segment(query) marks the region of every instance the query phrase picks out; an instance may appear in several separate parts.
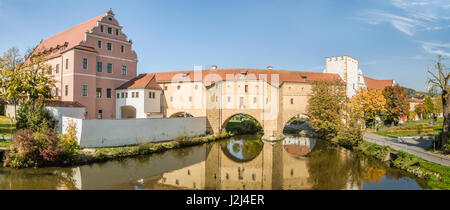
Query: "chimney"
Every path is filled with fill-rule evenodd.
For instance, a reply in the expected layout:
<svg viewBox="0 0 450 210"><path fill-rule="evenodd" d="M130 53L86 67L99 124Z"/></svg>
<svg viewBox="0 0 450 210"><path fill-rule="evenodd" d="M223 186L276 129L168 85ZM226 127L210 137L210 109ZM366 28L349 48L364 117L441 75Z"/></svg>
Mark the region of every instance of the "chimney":
<svg viewBox="0 0 450 210"><path fill-rule="evenodd" d="M217 69L217 65L212 65L212 69L215 70Z"/></svg>
<svg viewBox="0 0 450 210"><path fill-rule="evenodd" d="M272 70L274 68L272 66L268 66L267 68L268 70Z"/></svg>

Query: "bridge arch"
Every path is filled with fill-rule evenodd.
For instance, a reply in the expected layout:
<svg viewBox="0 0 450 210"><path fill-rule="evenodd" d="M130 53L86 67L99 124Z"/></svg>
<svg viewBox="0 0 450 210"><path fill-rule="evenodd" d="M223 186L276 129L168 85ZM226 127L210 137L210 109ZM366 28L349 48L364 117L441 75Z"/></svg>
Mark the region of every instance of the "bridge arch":
<svg viewBox="0 0 450 210"><path fill-rule="evenodd" d="M195 117L191 114L186 112L177 112L172 114L168 117L171 118L182 118L191 117Z"/></svg>
<svg viewBox="0 0 450 210"><path fill-rule="evenodd" d="M255 114L252 114L244 112L237 112L235 113L231 113L227 115L224 117L222 122L221 123L221 128L222 130L226 129L227 126L230 121L231 120L235 117L249 118L255 120L258 125L256 125L261 127L261 131L263 131L264 128L263 127L262 121L256 116L253 115Z"/></svg>
<svg viewBox="0 0 450 210"><path fill-rule="evenodd" d="M305 121L305 122L309 121L309 117L305 114L302 112L297 112L299 113L291 114L285 114L281 126L283 127L281 128L284 134L289 134L298 133L298 131L295 132L296 129L301 130L303 130L302 129L298 127L302 124L294 125L296 124L295 122L301 121Z"/></svg>

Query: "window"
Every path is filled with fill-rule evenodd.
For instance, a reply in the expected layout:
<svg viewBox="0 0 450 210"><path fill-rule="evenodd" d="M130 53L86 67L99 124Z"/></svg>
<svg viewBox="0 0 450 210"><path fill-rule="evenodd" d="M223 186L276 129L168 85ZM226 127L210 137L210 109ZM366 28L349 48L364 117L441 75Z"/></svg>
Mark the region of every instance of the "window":
<svg viewBox="0 0 450 210"><path fill-rule="evenodd" d="M101 98L102 96L102 88L97 88L96 90L96 94L97 98Z"/></svg>
<svg viewBox="0 0 450 210"><path fill-rule="evenodd" d="M227 100L228 103L231 102L231 97L229 96L228 95Z"/></svg>
<svg viewBox="0 0 450 210"><path fill-rule="evenodd" d="M122 75L127 75L127 66L126 65L122 65L122 67L121 71Z"/></svg>
<svg viewBox="0 0 450 210"><path fill-rule="evenodd" d="M136 92L136 98L139 98L139 92Z"/></svg>
<svg viewBox="0 0 450 210"><path fill-rule="evenodd" d="M102 41L100 40L98 40L98 48L100 48L101 50L102 46Z"/></svg>
<svg viewBox="0 0 450 210"><path fill-rule="evenodd" d="M189 102L192 102L192 96L189 96Z"/></svg>
<svg viewBox="0 0 450 210"><path fill-rule="evenodd" d="M294 104L294 100L295 99L291 98L290 103L293 104Z"/></svg>
<svg viewBox="0 0 450 210"><path fill-rule="evenodd" d="M59 95L59 88L56 87L55 90L55 96L58 97Z"/></svg>
<svg viewBox="0 0 450 210"><path fill-rule="evenodd" d="M108 63L107 66L107 73L112 73L113 71L113 64L112 63Z"/></svg>
<svg viewBox="0 0 450 210"><path fill-rule="evenodd" d="M102 24L100 27L100 31L103 32L104 32L104 26Z"/></svg>
<svg viewBox="0 0 450 210"><path fill-rule="evenodd" d="M128 98L128 92L125 92L125 98Z"/></svg>
<svg viewBox="0 0 450 210"><path fill-rule="evenodd" d="M110 27L108 27L108 34L112 34L112 28Z"/></svg>
<svg viewBox="0 0 450 210"><path fill-rule="evenodd" d="M164 86L164 90L168 90L168 86Z"/></svg>
<svg viewBox="0 0 450 210"><path fill-rule="evenodd" d="M117 96L115 97L120 98L120 93L117 93Z"/></svg>
<svg viewBox="0 0 450 210"><path fill-rule="evenodd" d="M48 74L52 74L52 66L50 65L48 70Z"/></svg>
<svg viewBox="0 0 450 210"><path fill-rule="evenodd" d="M177 90L180 90L181 86L179 84L177 87Z"/></svg>
<svg viewBox="0 0 450 210"><path fill-rule="evenodd" d="M88 85L82 85L81 87L82 89L82 93L81 91L82 96L88 96Z"/></svg>
<svg viewBox="0 0 450 210"><path fill-rule="evenodd" d="M98 119L102 119L103 117L103 110L99 109L98 112Z"/></svg>
<svg viewBox="0 0 450 210"><path fill-rule="evenodd" d="M68 85L65 85L65 96L68 96L68 90L69 92L68 88L69 89Z"/></svg>
<svg viewBox="0 0 450 210"><path fill-rule="evenodd" d="M112 21L112 18L110 17L107 19L110 21Z"/></svg>
<svg viewBox="0 0 450 210"><path fill-rule="evenodd" d="M245 92L248 93L248 85L245 85Z"/></svg>
<svg viewBox="0 0 450 210"><path fill-rule="evenodd" d="M154 99L155 97L155 92L149 92L149 98Z"/></svg>
<svg viewBox="0 0 450 210"><path fill-rule="evenodd" d="M64 68L68 69L69 65L69 59L66 59L66 67Z"/></svg>
<svg viewBox="0 0 450 210"><path fill-rule="evenodd" d="M116 31L116 36L119 36L119 29L116 29L115 33Z"/></svg>
<svg viewBox="0 0 450 210"><path fill-rule="evenodd" d="M59 72L59 64L56 64L55 73L58 74Z"/></svg>
<svg viewBox="0 0 450 210"><path fill-rule="evenodd" d="M124 49L125 51L123 44L121 47L121 53L124 53Z"/></svg>
<svg viewBox="0 0 450 210"><path fill-rule="evenodd" d="M198 85L195 85L195 89L197 90L198 89Z"/></svg>
<svg viewBox="0 0 450 210"><path fill-rule="evenodd" d="M112 89L111 88L107 88L107 98L112 98Z"/></svg>
<svg viewBox="0 0 450 210"><path fill-rule="evenodd" d="M82 68L87 70L88 68L88 59L87 58L83 58L82 61Z"/></svg>
<svg viewBox="0 0 450 210"><path fill-rule="evenodd" d="M132 98L135 98L135 92L132 92Z"/></svg>
<svg viewBox="0 0 450 210"><path fill-rule="evenodd" d="M253 99L253 103L256 103L257 102L257 98L255 96Z"/></svg>
<svg viewBox="0 0 450 210"><path fill-rule="evenodd" d="M173 101L173 97L171 95L170 100L172 103Z"/></svg>
<svg viewBox="0 0 450 210"><path fill-rule="evenodd" d="M124 98L124 92L122 92L121 95L122 98Z"/></svg>
<svg viewBox="0 0 450 210"><path fill-rule="evenodd" d="M112 51L112 43L107 43L107 49L108 51Z"/></svg>
<svg viewBox="0 0 450 210"><path fill-rule="evenodd" d="M102 72L102 62L97 62L97 72Z"/></svg>

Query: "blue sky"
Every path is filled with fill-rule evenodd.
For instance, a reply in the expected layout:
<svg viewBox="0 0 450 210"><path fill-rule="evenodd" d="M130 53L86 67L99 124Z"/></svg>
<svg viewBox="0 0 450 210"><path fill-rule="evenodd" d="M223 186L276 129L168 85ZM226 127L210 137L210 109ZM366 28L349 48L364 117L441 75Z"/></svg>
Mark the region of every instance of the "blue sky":
<svg viewBox="0 0 450 210"><path fill-rule="evenodd" d="M402 85L424 91L428 76L426 70L438 52L450 58L450 0L409 1L403 0L324 0L311 1L291 0L144 0L73 1L40 0L0 0L0 54L14 46L24 52L28 48L33 48L39 41L103 13L112 8L124 31L134 43L133 47L139 56L138 73L183 70L192 69L196 66L202 65L206 67L215 64L222 68L264 68L270 64L276 69L282 69L321 72L324 67L326 57L348 55L359 60L361 68L366 76L382 79L394 79Z"/></svg>

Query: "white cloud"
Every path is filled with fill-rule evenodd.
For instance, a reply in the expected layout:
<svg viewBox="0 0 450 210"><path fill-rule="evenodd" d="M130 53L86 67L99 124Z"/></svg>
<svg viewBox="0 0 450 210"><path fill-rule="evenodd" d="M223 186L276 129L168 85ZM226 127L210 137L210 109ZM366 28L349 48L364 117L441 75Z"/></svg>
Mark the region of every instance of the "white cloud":
<svg viewBox="0 0 450 210"><path fill-rule="evenodd" d="M421 21L410 18L392 14L383 11L375 10L369 10L371 11L366 11L362 13L363 19L367 20L369 24L377 25L378 24L385 22L389 23L398 30L406 34L411 36L412 35L417 31L417 28L421 27L425 27L424 23L421 22Z"/></svg>
<svg viewBox="0 0 450 210"><path fill-rule="evenodd" d="M428 53L433 54L446 56L450 56L450 43L444 43L426 42L422 42L422 48Z"/></svg>
<svg viewBox="0 0 450 210"><path fill-rule="evenodd" d="M412 1L399 0L392 0L391 3L394 7L401 10L393 10L389 12L378 10L367 10L360 13L360 19L366 20L370 24L390 23L394 28L407 35L411 36L420 31L424 31L441 30L449 28L449 24L450 18L448 10L449 8L449 0Z"/></svg>

